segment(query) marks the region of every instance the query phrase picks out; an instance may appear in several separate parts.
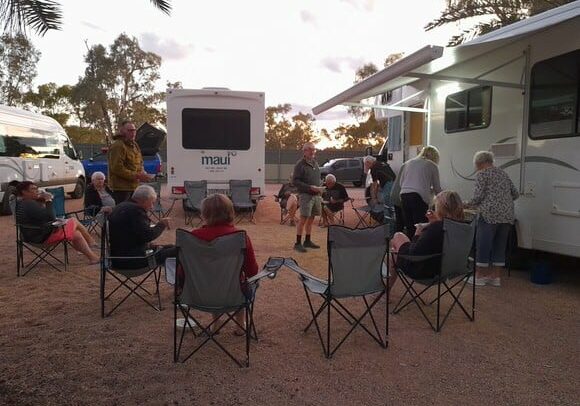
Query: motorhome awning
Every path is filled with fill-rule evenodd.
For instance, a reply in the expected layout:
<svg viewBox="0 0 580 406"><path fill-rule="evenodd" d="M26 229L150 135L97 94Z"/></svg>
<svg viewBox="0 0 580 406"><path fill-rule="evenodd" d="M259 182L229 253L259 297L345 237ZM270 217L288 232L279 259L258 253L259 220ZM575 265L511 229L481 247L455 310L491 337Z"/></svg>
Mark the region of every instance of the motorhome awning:
<svg viewBox="0 0 580 406"><path fill-rule="evenodd" d="M513 55L512 59L508 58L499 66L478 66L470 71L465 70L461 76L448 74L446 70L461 63L474 59L524 37L580 16L580 0L548 11L499 29L456 47L445 48L438 46L427 46L349 88L333 97L314 107L312 111L316 116L340 104L349 105L361 105L361 101L387 92L422 79L446 80L483 85L523 88L523 83L507 83L483 79L485 75L503 66L521 59L524 55ZM370 104L363 105L373 108L382 107Z"/></svg>

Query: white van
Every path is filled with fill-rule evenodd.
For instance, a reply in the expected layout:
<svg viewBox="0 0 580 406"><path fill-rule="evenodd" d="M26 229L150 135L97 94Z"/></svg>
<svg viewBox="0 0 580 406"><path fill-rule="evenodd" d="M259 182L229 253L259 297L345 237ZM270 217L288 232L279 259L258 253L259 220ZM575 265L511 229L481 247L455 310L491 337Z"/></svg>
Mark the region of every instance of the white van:
<svg viewBox="0 0 580 406"><path fill-rule="evenodd" d="M1 211L5 214L10 214L9 203L9 196L14 193L14 187L17 182L26 180L35 182L39 187L57 187L61 186L74 198L79 198L84 195L85 181L85 173L81 161L65 131L59 123L50 117L7 106L0 106L0 193Z"/></svg>
<svg viewBox="0 0 580 406"><path fill-rule="evenodd" d="M168 186L173 193L184 193L184 181L193 180L207 180L209 193L227 193L229 180L252 180L252 196L258 196L265 193L265 95L261 92L252 92L234 91L218 88L192 90L178 89L167 90L167 160Z"/></svg>

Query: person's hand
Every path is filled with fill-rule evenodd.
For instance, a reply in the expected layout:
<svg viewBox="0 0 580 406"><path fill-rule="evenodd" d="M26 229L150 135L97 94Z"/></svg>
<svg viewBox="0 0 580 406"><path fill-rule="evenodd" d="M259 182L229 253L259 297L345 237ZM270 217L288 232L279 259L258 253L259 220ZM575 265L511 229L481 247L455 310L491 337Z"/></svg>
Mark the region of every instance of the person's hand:
<svg viewBox="0 0 580 406"><path fill-rule="evenodd" d="M154 176L150 175L145 172L140 172L139 174L138 172L136 176L137 180L138 180L142 182L148 182L152 180L153 180Z"/></svg>
<svg viewBox="0 0 580 406"><path fill-rule="evenodd" d="M165 217L167 218L161 218L159 222L160 223L164 225L167 229L170 229L170 218Z"/></svg>
<svg viewBox="0 0 580 406"><path fill-rule="evenodd" d="M292 192L285 192L284 195L286 198L290 197L291 193Z"/></svg>
<svg viewBox="0 0 580 406"><path fill-rule="evenodd" d="M430 224L431 223L437 221L437 217L435 213L431 210L429 210L426 212L426 216Z"/></svg>
<svg viewBox="0 0 580 406"><path fill-rule="evenodd" d="M46 202L51 201L53 200L53 196L52 194L45 191L41 191L39 194L39 198L45 201Z"/></svg>
<svg viewBox="0 0 580 406"><path fill-rule="evenodd" d="M315 194L321 194L324 189L323 187L314 186L310 186L310 190Z"/></svg>
<svg viewBox="0 0 580 406"><path fill-rule="evenodd" d="M336 203L336 200L332 197L331 196L329 200L330 202L331 203Z"/></svg>

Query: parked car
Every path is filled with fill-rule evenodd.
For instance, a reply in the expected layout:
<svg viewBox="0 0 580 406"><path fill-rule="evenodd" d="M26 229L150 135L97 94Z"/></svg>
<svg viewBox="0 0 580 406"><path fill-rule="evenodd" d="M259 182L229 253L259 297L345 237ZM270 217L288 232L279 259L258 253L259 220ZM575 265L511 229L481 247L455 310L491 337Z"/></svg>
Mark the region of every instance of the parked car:
<svg viewBox="0 0 580 406"><path fill-rule="evenodd" d="M162 160L159 152L159 148L166 136L165 132L155 127L145 123L138 129L136 139L142 153L144 164L144 168L147 173L154 175L159 175L162 171ZM107 147L103 147L101 152L88 159L82 160L88 182L89 182L93 173L99 171L108 176L108 166Z"/></svg>
<svg viewBox="0 0 580 406"><path fill-rule="evenodd" d="M366 177L364 171L363 158L359 157L353 158L339 158L333 159L325 163L320 169L322 180L328 174L333 174L339 183L352 182L355 187L359 187L364 184Z"/></svg>

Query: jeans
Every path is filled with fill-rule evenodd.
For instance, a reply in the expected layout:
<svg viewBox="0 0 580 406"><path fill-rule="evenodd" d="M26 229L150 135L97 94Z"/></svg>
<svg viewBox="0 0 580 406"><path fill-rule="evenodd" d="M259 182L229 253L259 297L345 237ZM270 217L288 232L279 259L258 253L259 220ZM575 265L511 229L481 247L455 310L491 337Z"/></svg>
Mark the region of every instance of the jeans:
<svg viewBox="0 0 580 406"><path fill-rule="evenodd" d="M505 267L506 256L508 237L510 232L511 224L507 223L492 224L488 223L480 216L477 226L476 233L476 265L480 267L486 267L490 266L501 267Z"/></svg>

